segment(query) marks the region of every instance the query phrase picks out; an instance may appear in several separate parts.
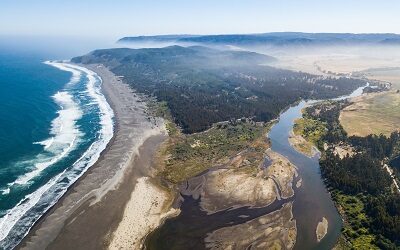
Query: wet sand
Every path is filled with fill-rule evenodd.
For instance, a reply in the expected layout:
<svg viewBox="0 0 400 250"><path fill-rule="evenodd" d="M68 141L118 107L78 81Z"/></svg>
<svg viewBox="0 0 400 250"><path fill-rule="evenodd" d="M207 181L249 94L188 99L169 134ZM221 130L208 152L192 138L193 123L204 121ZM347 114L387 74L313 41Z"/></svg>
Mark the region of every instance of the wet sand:
<svg viewBox="0 0 400 250"><path fill-rule="evenodd" d="M219 249L292 249L295 243L296 237L296 223L293 218L292 209L292 202L288 202L281 208L277 210L241 224L220 228L209 234L205 240L207 248L218 250Z"/></svg>
<svg viewBox="0 0 400 250"><path fill-rule="evenodd" d="M132 91L129 86L123 83L104 67L95 65L84 65L84 67L96 72L103 80L102 90L115 113L116 123L114 136L97 163L93 166L72 186L59 202L40 219L17 248L24 249L105 249L111 244L113 238L121 239L121 224L128 228L135 227L130 221L126 222L127 214L134 212L139 220L148 219L140 224L157 226L164 215L162 209L166 207L164 203L168 202L166 197L162 196L163 192L148 179L153 175L154 157L160 144L167 138L163 121L147 116L147 108L143 98ZM122 239L135 238L138 243L152 228L146 227L129 231L129 235L122 234ZM146 205L133 209L129 204L142 202ZM146 217L150 213L158 215ZM139 179L140 188L136 188ZM147 195L138 195L144 191ZM130 245L121 245L126 247Z"/></svg>
<svg viewBox="0 0 400 250"><path fill-rule="evenodd" d="M256 246L261 249L292 249L296 240L296 224L292 212L292 202L294 198L293 183L301 179L297 174L297 168L281 155L266 149L258 153L263 160L267 156L270 166L264 167L265 161L259 161L259 167L251 170L244 168L243 163L255 155L246 149L231 157L226 163L212 168L192 178L180 185L180 191L182 202L180 208L182 212L179 216L169 219L159 228L152 232L146 240L146 249L204 249L208 248L215 249L243 249L252 248ZM262 140L265 144L269 145L266 140Z"/></svg>

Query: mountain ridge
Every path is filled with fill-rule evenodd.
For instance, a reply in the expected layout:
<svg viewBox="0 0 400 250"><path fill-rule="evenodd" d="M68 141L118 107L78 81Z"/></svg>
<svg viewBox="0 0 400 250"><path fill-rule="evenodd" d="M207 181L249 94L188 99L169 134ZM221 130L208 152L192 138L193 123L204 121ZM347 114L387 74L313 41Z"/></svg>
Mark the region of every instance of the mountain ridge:
<svg viewBox="0 0 400 250"><path fill-rule="evenodd" d="M132 36L123 37L116 42L121 43L150 42L171 42L184 43L207 44L231 44L235 45L242 44L268 44L276 46L295 45L333 45L370 44L395 45L400 41L400 35L393 33L314 33L292 32L269 32L271 33L247 34L231 34L209 35L196 35L186 34L178 35Z"/></svg>

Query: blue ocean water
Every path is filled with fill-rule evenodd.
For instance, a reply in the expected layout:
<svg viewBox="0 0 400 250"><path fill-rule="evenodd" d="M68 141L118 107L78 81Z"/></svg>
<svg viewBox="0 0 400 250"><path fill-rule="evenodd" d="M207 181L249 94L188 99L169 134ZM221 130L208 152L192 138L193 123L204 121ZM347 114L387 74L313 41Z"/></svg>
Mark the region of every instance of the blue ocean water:
<svg viewBox="0 0 400 250"><path fill-rule="evenodd" d="M11 249L24 237L35 222L64 194L68 187L80 177L97 159L113 135L113 113L104 96L101 92L101 80L94 72L78 66L63 62L45 62L43 57L35 55L0 53L0 249Z"/></svg>

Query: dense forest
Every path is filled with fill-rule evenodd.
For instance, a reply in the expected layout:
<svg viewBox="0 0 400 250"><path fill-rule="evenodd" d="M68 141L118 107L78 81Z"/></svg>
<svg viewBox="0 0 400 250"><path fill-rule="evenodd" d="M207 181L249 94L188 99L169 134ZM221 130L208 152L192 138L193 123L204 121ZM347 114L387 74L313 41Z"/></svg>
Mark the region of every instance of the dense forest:
<svg viewBox="0 0 400 250"><path fill-rule="evenodd" d="M156 97L158 101L166 102L176 123L182 128L185 133L192 133L206 130L214 123L242 117L252 118L256 121L268 121L277 117L282 109L302 98L329 98L347 94L366 83L364 81L347 78L338 78L324 77L265 66L275 60L273 57L245 51L222 51L198 46L188 47L172 46L163 48L149 49L113 49L97 50L85 56L75 58L71 61L78 63L101 63L108 67L117 75L123 76L126 82L138 91Z"/></svg>
<svg viewBox="0 0 400 250"><path fill-rule="evenodd" d="M382 249L396 249L400 247L400 194L393 188L391 176L384 170L383 165L399 158L400 140L400 132L394 132L388 137L381 135L370 135L366 137L348 136L340 124L339 119L340 110L349 104L345 101L340 102L325 102L305 109L304 116L326 125L327 132L322 136L319 143L322 154L320 161L322 175L325 179L328 187L332 189L333 197L340 206L354 211L355 205L358 201L362 208L357 214L365 213L366 217L361 220L358 215L347 213L347 224L344 231L350 241L369 234L374 235L371 243ZM352 147L352 153L342 157L336 154L335 147L345 145ZM357 198L346 200L347 204L343 202L346 195Z"/></svg>

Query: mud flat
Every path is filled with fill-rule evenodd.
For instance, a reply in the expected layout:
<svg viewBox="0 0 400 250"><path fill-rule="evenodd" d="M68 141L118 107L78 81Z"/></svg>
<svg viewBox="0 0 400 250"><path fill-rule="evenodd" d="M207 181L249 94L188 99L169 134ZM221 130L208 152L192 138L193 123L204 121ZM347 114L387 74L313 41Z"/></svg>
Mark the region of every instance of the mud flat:
<svg viewBox="0 0 400 250"><path fill-rule="evenodd" d="M179 216L169 219L146 239L146 249L203 249L207 247L214 249L244 249L249 246L257 245L261 249L280 246L284 249L292 249L295 243L297 234L296 225L292 212L292 202L294 194L293 182L298 179L297 168L281 155L269 149L261 153L268 158L269 165L265 167L262 161L258 168L246 168L237 162L246 162L248 156L245 152L241 152L224 165L218 166L190 179L181 185L180 190L183 202L180 207L182 211ZM163 242L170 243L166 247Z"/></svg>
<svg viewBox="0 0 400 250"><path fill-rule="evenodd" d="M259 217L251 220L245 223L229 227L219 229L211 233L205 240L207 248L214 249L292 249L295 243L296 237L296 225L292 212L292 202L289 202L280 209L271 213Z"/></svg>
<svg viewBox="0 0 400 250"><path fill-rule="evenodd" d="M273 203L277 199L286 199L292 197L294 193L292 186L294 179L297 175L296 167L289 162L286 158L268 149L265 154L271 162L267 168L263 168L250 172L235 168L224 168L210 171L202 176L196 177L188 181L188 187L183 193L191 195L198 192L201 198L200 205L203 210L209 213L214 213L218 211L222 211L234 207L241 207L245 206L252 207L263 207ZM194 193L192 187L196 187L197 190Z"/></svg>
<svg viewBox="0 0 400 250"><path fill-rule="evenodd" d="M148 116L148 113L144 97L134 93L128 85L123 83L107 69L99 65L83 65L101 76L103 82L102 89L115 113L116 125L113 138L97 163L78 180L55 206L33 227L31 231L18 247L20 249L103 249L109 248L136 248L148 232L158 225L164 217L169 215L168 211L170 200L166 193L150 181L153 175L154 157L160 144L166 139L165 126L163 120ZM132 220L136 220L134 224Z"/></svg>

